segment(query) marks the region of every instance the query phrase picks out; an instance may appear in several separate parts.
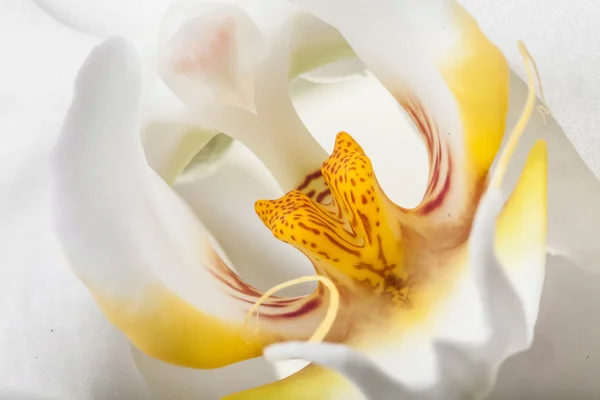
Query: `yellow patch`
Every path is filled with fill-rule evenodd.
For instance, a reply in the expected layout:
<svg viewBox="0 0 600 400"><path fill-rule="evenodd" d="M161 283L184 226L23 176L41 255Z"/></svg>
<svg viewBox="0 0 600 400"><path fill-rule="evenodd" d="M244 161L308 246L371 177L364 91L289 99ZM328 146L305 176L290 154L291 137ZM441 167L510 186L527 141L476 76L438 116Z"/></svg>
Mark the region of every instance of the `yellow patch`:
<svg viewBox="0 0 600 400"><path fill-rule="evenodd" d="M475 19L460 6L456 5L455 13L456 25L460 30L461 40L452 52L437 62L441 74L457 102L462 123L468 175L476 179L486 175L500 147L504 134L509 102L510 70L502 52L486 38L479 28Z"/></svg>
<svg viewBox="0 0 600 400"><path fill-rule="evenodd" d="M541 261L534 264L544 266L543 260L545 256L547 225L547 150L545 142L541 140L534 145L529 155L520 178L512 194L508 200L497 222L496 240L495 244L498 256L502 264L508 267L526 267L522 262L533 257L542 257Z"/></svg>
<svg viewBox="0 0 600 400"><path fill-rule="evenodd" d="M226 321L198 310L177 296L162 288L147 291L146 295L136 303L95 295L96 300L111 323L117 326L130 340L135 346L150 356L171 364L193 368L208 369L217 368L262 355L262 351L265 346L276 341L276 336L267 332L263 329L259 332L251 334L242 330L242 321Z"/></svg>

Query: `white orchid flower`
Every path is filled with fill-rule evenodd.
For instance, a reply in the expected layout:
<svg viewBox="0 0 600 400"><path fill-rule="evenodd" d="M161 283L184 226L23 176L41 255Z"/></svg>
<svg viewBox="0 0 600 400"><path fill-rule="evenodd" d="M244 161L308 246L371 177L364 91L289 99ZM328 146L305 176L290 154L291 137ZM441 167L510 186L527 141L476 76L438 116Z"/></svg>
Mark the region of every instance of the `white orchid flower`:
<svg viewBox="0 0 600 400"><path fill-rule="evenodd" d="M595 255L589 244L570 233L593 225L597 180L586 170L594 186L581 189L581 179L572 181L563 164L577 165L568 150L557 149L564 137L550 116L535 113L531 64L526 60L530 91L511 74L502 54L480 31L473 19L453 1L339 4L297 0L299 8L283 2L187 2L174 5L165 16L157 46L158 70L168 87L158 86L177 110L161 117L160 103L149 102L156 76L151 64L142 64L130 43L112 38L93 50L78 75L74 98L52 159L56 233L69 264L89 290L106 316L132 342L134 358L149 386L162 398L425 398L486 396L493 385L498 368L510 355L528 348L533 340L544 273L546 245L546 193L549 189L549 249L585 265ZM348 115L349 93L362 97L384 92L371 75L337 85L313 85L291 100L288 81L326 64L354 56L354 51L387 89L386 98L402 105L425 140L420 141L377 120L384 105L363 101L362 115ZM271 285L316 271L321 284L308 295L291 297L262 296ZM277 381L261 353L270 361L300 358L314 363L286 378ZM204 146L219 131L238 140L228 155ZM276 243L251 210L253 200L276 197L288 191L280 200L260 200L256 205L258 215L275 236L301 251ZM566 204L583 204L587 215L570 215L567 221L558 211ZM314 46L317 28L331 35L325 46ZM420 167L425 153L430 167L405 172L391 166ZM526 122L529 128L513 156L512 151ZM407 158L398 164L382 158L385 153ZM326 113L342 116L320 127ZM339 130L330 158L317 142L330 148ZM548 140L549 161L544 143L532 144L540 136ZM391 148L399 136L408 149ZM238 143L242 143L260 158L259 164ZM514 130L514 123L526 99L525 110ZM503 136L509 141L497 158ZM195 172L208 166L213 175ZM563 184L574 190L560 194Z"/></svg>
<svg viewBox="0 0 600 400"><path fill-rule="evenodd" d="M493 248L476 257L481 245L494 240L493 224L472 228L475 212L488 186L497 191L517 140L533 110L535 95L532 87L523 117L515 129L490 183L487 176L503 138L508 107L509 69L500 51L484 37L471 17L454 2L414 5L402 3L389 11L406 26L425 12L435 15L412 33L417 42L392 41L400 52L414 57L415 62L404 65L388 52L373 51L359 31L371 39L381 28L356 25L374 20L367 15L339 14L331 21L414 120L425 141L431 170L425 194L418 207L407 209L392 203L379 185L369 158L349 134L340 132L329 159L298 118L288 92L290 40L296 8L280 7L285 16L266 41L247 12L235 4L190 2L174 6L166 17L159 44L159 68L165 81L208 128L222 131L247 145L269 169L283 190L292 190L278 200L256 202L257 214L278 239L299 249L312 262L322 284L307 296L265 298L260 291L246 283L224 256L207 228L147 164L137 128L141 78L139 62L133 49L119 40L110 40L94 50L82 68L55 157L57 233L68 260L109 319L144 353L168 363L199 369L220 368L260 356L266 345L290 339L316 340L314 335L361 349L396 379L411 387L442 385L436 392L485 393L493 379L487 376L482 383L445 381L438 370L445 359L434 346L436 340L491 341L480 355L467 354L493 374L504 358L526 347L532 338L544 273L546 222L546 146L536 144L519 184L500 215L497 250L507 273L512 273L521 300L507 298L523 316L496 334L494 320L507 310L482 305L476 300L507 289L477 288L476 271L495 259ZM312 364L297 374L273 384L234 394L230 398L296 397L361 397L353 385ZM393 31L374 39L391 40L407 36ZM247 322L244 317L255 312L260 316ZM311 389L300 388L310 378ZM212 94L212 106L205 103Z"/></svg>

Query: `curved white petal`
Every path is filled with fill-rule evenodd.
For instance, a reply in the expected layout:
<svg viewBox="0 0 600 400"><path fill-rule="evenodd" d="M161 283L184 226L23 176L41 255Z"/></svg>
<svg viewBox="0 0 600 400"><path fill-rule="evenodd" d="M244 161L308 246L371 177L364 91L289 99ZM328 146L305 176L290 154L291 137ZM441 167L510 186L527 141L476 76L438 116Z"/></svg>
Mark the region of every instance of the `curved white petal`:
<svg viewBox="0 0 600 400"><path fill-rule="evenodd" d="M600 290L600 277L577 267L572 261L564 257L548 256L546 278L540 306L540 311L531 348L510 358L500 370L496 387L490 398L496 400L519 398L553 397L560 398L568 397L585 399L599 397L600 389L595 378L600 370L600 344L597 339L600 334L600 325L597 318L597 307Z"/></svg>
<svg viewBox="0 0 600 400"><path fill-rule="evenodd" d="M600 26L594 22L600 18L600 5L593 1L582 1L568 5L558 0L551 1L535 0L524 2L517 0L508 0L491 4L475 0L461 0L460 2L474 15L486 33L503 51L512 67L521 77L525 77L524 70L515 43L519 40L524 40L536 60L542 78L545 83L544 90L552 113L577 151L598 177L600 176L600 159L597 155L597 150L600 146L600 137L596 134L600 128L600 118L596 111L600 106L598 94L600 82L596 73L595 67L598 63L600 45L596 39L600 34Z"/></svg>
<svg viewBox="0 0 600 400"><path fill-rule="evenodd" d="M113 0L103 1L87 0L83 2L75 0L34 0L33 2L50 15L67 26L79 31L106 38L112 36L120 35L136 41L147 41L152 40L163 11L174 0L153 0L149 1L137 0Z"/></svg>
<svg viewBox="0 0 600 400"><path fill-rule="evenodd" d="M548 146L548 249L550 253L565 256L573 260L578 267L595 274L599 273L597 262L600 252L596 232L600 222L600 182L584 163L572 144L554 118L536 112L532 117L515 153L514 158L507 173L507 178L504 186L509 189L518 179L521 166L527 156L529 149L536 140L544 139ZM511 93L508 126L512 126L517 119L525 99L526 86L514 73L511 79ZM547 82L546 86L553 86L555 82Z"/></svg>
<svg viewBox="0 0 600 400"><path fill-rule="evenodd" d="M108 40L93 50L79 73L74 98L54 155L56 230L67 259L78 276L88 287L109 320L119 327L137 347L152 356L174 364L200 368L216 368L260 355L263 346L284 337L310 337L326 310L326 300L316 291L309 296L289 299L273 298L260 307L261 318L252 319L244 326L244 317L261 293L244 282L218 253L218 245L190 209L146 163L137 129L140 86L140 65L136 52L125 40L117 38Z"/></svg>
<svg viewBox="0 0 600 400"><path fill-rule="evenodd" d="M302 359L328 367L344 375L354 383L368 400L411 399L412 394L399 382L389 376L367 358L359 352L341 344L298 342L287 342L266 348L264 354L267 359L273 362L294 359Z"/></svg>
<svg viewBox="0 0 600 400"><path fill-rule="evenodd" d="M149 204L151 208L159 200L151 196L146 197L143 192L133 194L137 189L133 184L147 188L159 183L148 170L137 131L140 84L140 67L137 53L122 39L111 39L94 50L82 68L77 82L74 100L63 128L63 134L56 148L54 159L58 213L56 222L59 237L69 258L82 278L96 280L102 278L96 274L108 275L101 265L114 263L122 256L139 258L141 254L134 256L136 251L131 244L124 242L118 247L104 241L113 227L111 221L115 212L132 212L135 204ZM139 276L126 275L123 270L113 284L122 286L122 291ZM118 206L120 197L128 203ZM87 161L86 169L80 167L83 160ZM153 279L150 274L141 274L149 280ZM90 262L98 266L83 267ZM138 223L146 223L140 218ZM128 190L126 182L131 183Z"/></svg>
<svg viewBox="0 0 600 400"><path fill-rule="evenodd" d="M233 393L271 382L277 379L272 366L262 357L244 361L220 368L208 370L199 370L176 366L151 358L134 347L130 348L136 364L152 391L153 397L159 400L214 400Z"/></svg>
<svg viewBox="0 0 600 400"><path fill-rule="evenodd" d="M501 190L489 189L482 199L478 208L470 237L469 250L474 271L484 306L484 313L492 331L488 342L483 351L490 358L489 362L496 368L498 363L516 352L524 350L531 341L528 326L533 326L536 321L527 321L524 306L506 272L510 266L503 266L496 253L495 241L497 232L496 223L504 204Z"/></svg>
<svg viewBox="0 0 600 400"><path fill-rule="evenodd" d="M118 393L134 398L144 398L149 395L147 388L129 355L123 352L128 342L106 321L85 289L68 268L52 231L50 202L48 154L58 135L62 119L69 104L74 76L84 58L95 43L96 39L72 30L51 18L31 2L4 1L0 5L0 15L2 59L0 63L0 215L1 224L0 279L0 312L2 316L0 342L0 399L44 399L53 400L77 397L81 399L109 398Z"/></svg>
<svg viewBox="0 0 600 400"><path fill-rule="evenodd" d="M171 122L154 122L148 125L143 132L143 145L145 154L149 164L161 177L165 182L171 185L178 179L191 180L208 174L214 170L232 144L232 139L225 135L182 122L175 121Z"/></svg>
<svg viewBox="0 0 600 400"><path fill-rule="evenodd" d="M314 269L308 260L294 248L277 240L258 218L254 209L255 200L262 198L276 198L282 195L281 190L264 165L244 146L236 142L220 164L218 169L208 176L190 181L177 183L175 189L190 206L216 238L240 275L249 283L261 290L266 290L282 282L298 277L314 274ZM294 291L287 293L303 294L307 291L294 286ZM281 260L286 260L282 265Z"/></svg>

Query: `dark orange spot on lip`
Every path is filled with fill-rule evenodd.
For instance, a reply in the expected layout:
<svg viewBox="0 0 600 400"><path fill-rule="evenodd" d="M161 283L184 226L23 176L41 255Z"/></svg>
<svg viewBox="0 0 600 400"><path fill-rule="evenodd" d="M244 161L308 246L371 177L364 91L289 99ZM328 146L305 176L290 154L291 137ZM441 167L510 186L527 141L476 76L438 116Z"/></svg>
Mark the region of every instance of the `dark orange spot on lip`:
<svg viewBox="0 0 600 400"><path fill-rule="evenodd" d="M320 235L321 234L320 230L311 227L306 225L302 222L301 222L297 225L300 227L307 230L312 232L312 233L316 235Z"/></svg>

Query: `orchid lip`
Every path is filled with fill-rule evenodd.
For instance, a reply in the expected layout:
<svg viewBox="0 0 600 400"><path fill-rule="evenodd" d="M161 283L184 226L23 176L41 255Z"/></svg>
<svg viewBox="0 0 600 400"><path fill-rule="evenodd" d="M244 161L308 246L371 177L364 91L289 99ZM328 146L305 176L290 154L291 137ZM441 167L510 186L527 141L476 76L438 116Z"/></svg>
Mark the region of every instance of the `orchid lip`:
<svg viewBox="0 0 600 400"><path fill-rule="evenodd" d="M406 274L402 269L402 234L400 224L393 220L394 209L377 184L371 164L358 144L347 133L340 133L337 138L335 148L330 158L322 165L321 174L331 192L330 204L319 204L300 191L292 191L277 201L258 201L255 207L257 212L267 227L281 240L294 246L307 255L316 267L317 271L338 279L351 276L355 282L350 286L365 285L380 293L388 292L399 298Z"/></svg>

